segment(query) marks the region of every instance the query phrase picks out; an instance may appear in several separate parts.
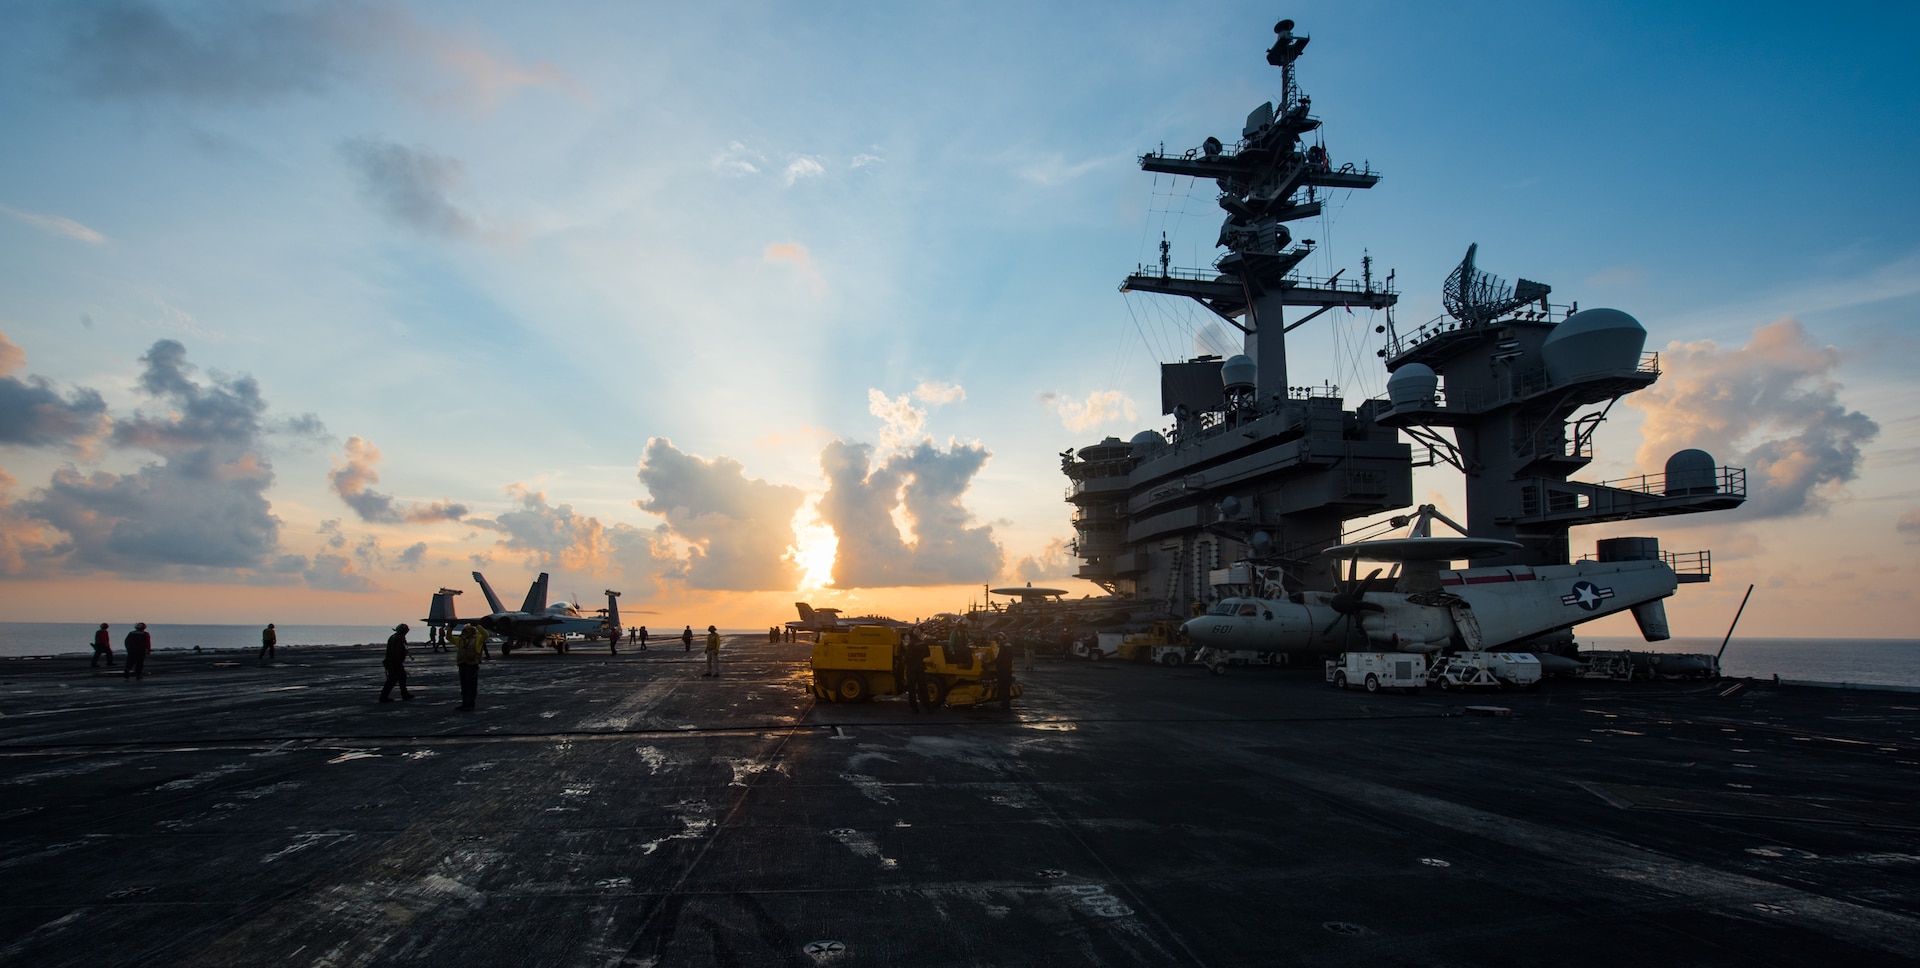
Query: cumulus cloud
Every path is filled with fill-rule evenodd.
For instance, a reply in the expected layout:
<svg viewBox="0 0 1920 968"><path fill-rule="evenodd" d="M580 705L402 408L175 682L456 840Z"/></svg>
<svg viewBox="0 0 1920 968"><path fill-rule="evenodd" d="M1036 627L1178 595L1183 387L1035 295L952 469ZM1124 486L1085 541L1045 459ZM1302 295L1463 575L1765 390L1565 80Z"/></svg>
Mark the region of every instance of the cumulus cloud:
<svg viewBox="0 0 1920 968"><path fill-rule="evenodd" d="M1028 582L1063 579L1072 577L1077 569L1077 562L1070 544L1066 539L1057 538L1049 541L1047 545L1039 554L1023 556L1014 564L1014 574L1021 580Z"/></svg>
<svg viewBox="0 0 1920 968"><path fill-rule="evenodd" d="M803 156L793 159L785 168L783 174L785 184L791 186L801 179L819 177L825 174L825 167L818 161L809 157Z"/></svg>
<svg viewBox="0 0 1920 968"><path fill-rule="evenodd" d="M1118 421L1131 423L1137 419L1133 402L1118 390L1092 391L1084 401L1051 392L1040 394L1042 404L1057 413L1066 429L1077 432L1083 432L1109 422Z"/></svg>
<svg viewBox="0 0 1920 968"><path fill-rule="evenodd" d="M55 556L59 538L46 523L17 509L11 497L15 479L0 469L0 576L16 577L35 573L37 564Z"/></svg>
<svg viewBox="0 0 1920 968"><path fill-rule="evenodd" d="M479 237L481 231L478 221L451 201L451 194L466 178L462 162L436 154L425 148L413 148L365 137L347 141L340 147L343 155L359 177L363 193L387 217L404 226L427 235L458 239Z"/></svg>
<svg viewBox="0 0 1920 968"><path fill-rule="evenodd" d="M1839 400L1840 385L1830 377L1841 361L1834 347L1816 345L1798 321L1787 317L1756 329L1746 346L1725 351L1711 341L1669 344L1663 354L1663 377L1652 387L1627 398L1626 403L1645 412L1638 460L1643 467L1659 467L1676 450L1692 447L1707 450L1723 463L1747 467L1748 503L1735 514L1751 518L1786 516L1825 510L1844 484L1858 475L1862 446L1878 433L1878 425L1863 412L1847 409Z"/></svg>
<svg viewBox="0 0 1920 968"><path fill-rule="evenodd" d="M637 599L658 594L665 579L684 578L686 563L676 558L665 525L651 530L620 523L606 525L594 516L578 514L570 504L550 505L546 494L516 483L506 489L518 506L492 520L469 518L467 523L503 534L497 546L524 557L539 570L605 578L618 574L625 580L614 587ZM474 569L484 568L492 559L477 555L472 558ZM404 567L408 553L403 553L401 562Z"/></svg>
<svg viewBox="0 0 1920 968"><path fill-rule="evenodd" d="M689 588L715 590L790 590L796 588L802 575L790 552L796 541L792 518L805 497L798 488L746 477L741 463L724 457L707 460L678 451L667 438L650 439L638 475L650 496L638 503L642 509L662 515L673 534L691 544L682 576Z"/></svg>
<svg viewBox="0 0 1920 968"><path fill-rule="evenodd" d="M972 479L991 455L980 445L951 442L944 451L927 440L895 453L875 467L871 445L835 440L822 450L821 466L830 486L819 502L819 515L834 531L838 543L832 574L836 588L947 584L988 580L998 573L1003 555L988 526L975 526L961 501ZM903 535L895 519L896 511L907 522L912 535Z"/></svg>
<svg viewBox="0 0 1920 968"><path fill-rule="evenodd" d="M331 489L365 521L376 523L430 523L440 521L458 521L468 513L466 506L448 501L438 501L428 505L415 503L401 507L392 496L373 490L371 486L380 480L374 467L381 459L381 453L372 443L356 435L348 437L344 462L336 463L328 478Z"/></svg>
<svg viewBox="0 0 1920 968"><path fill-rule="evenodd" d="M0 333L0 444L38 447L59 446L81 453L88 453L105 434L109 425L104 400L92 389L75 389L63 396L44 378L30 376L24 381L11 375L25 365L25 352Z"/></svg>
<svg viewBox="0 0 1920 968"><path fill-rule="evenodd" d="M877 388L869 388L869 412L883 421L880 436L882 450L889 452L922 440L928 409L913 405L917 402L936 405L958 402L965 399L964 387L941 382L927 381L918 385L915 389L897 397L890 397Z"/></svg>
<svg viewBox="0 0 1920 968"><path fill-rule="evenodd" d="M68 535L58 550L70 568L163 575L169 567L243 569L263 567L277 548L279 522L264 495L273 480L273 470L257 449L265 403L250 377L226 378L215 375L205 384L194 380L181 343L160 339L144 357L139 388L165 405L162 414L138 413L113 427L111 439L116 446L144 449L162 458L126 475L102 471L85 474L70 466L58 471L21 509Z"/></svg>
<svg viewBox="0 0 1920 968"><path fill-rule="evenodd" d="M101 233L78 222L64 217L24 212L0 205L0 212L48 233L96 245L104 244L107 240Z"/></svg>

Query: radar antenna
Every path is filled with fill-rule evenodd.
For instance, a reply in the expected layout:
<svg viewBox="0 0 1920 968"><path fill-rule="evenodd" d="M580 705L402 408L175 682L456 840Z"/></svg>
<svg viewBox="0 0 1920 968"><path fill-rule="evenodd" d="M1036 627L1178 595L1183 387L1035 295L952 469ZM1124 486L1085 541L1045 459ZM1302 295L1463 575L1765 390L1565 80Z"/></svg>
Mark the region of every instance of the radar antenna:
<svg viewBox="0 0 1920 968"><path fill-rule="evenodd" d="M1501 278L1475 268L1476 243L1470 245L1462 262L1448 277L1443 287L1443 304L1449 315L1469 326L1484 325L1522 306L1543 301L1550 291L1550 285L1519 279L1511 290Z"/></svg>

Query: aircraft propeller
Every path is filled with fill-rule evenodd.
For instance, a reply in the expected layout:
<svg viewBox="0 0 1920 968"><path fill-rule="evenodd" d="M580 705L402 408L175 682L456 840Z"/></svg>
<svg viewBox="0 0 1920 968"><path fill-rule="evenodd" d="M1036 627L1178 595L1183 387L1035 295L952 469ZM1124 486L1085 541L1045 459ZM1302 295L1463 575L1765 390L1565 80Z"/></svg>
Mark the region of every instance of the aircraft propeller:
<svg viewBox="0 0 1920 968"><path fill-rule="evenodd" d="M1383 606L1364 600L1364 596L1369 590L1383 569L1375 568L1363 579L1357 579L1358 560L1354 559L1350 563L1349 574L1344 584L1338 584L1328 603L1338 614L1320 634L1323 638L1344 619L1348 624L1348 638L1351 637L1352 625L1357 615L1363 612L1384 612ZM1335 576L1338 581L1338 567L1335 563Z"/></svg>

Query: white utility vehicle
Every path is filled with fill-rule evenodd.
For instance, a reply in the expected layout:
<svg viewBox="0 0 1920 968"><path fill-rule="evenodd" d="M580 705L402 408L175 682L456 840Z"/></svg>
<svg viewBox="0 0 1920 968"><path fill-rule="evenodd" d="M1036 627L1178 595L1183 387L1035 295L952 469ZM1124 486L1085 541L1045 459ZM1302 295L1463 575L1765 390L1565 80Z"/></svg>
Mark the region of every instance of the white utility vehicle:
<svg viewBox="0 0 1920 968"><path fill-rule="evenodd" d="M1326 663L1326 679L1338 688L1363 687L1370 693L1389 688L1417 693L1427 682L1426 655L1418 653L1386 652L1347 652Z"/></svg>

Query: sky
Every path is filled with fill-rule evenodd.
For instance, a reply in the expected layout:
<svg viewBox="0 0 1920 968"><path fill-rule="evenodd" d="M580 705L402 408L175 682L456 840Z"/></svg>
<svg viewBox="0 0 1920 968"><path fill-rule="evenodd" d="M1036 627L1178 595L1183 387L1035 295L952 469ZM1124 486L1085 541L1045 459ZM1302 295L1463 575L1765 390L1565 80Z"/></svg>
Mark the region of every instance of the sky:
<svg viewBox="0 0 1920 968"><path fill-rule="evenodd" d="M759 627L791 619L794 600L907 618L967 607L989 586L1030 582L1098 593L1075 579L1059 452L1164 425L1154 364L1235 348L1199 306L1117 288L1167 238L1175 266L1208 266L1221 217L1210 184L1139 171L1142 152L1234 139L1245 115L1280 89L1263 55L1280 15L1314 38L1299 68L1334 164L1367 164L1384 176L1294 231L1320 243L1305 272L1394 272L1403 330L1440 315L1440 284L1471 242L1484 270L1551 283L1556 299L1626 310L1644 324L1664 375L1608 414L1587 481L1659 472L1671 452L1695 446L1747 471L1751 498L1739 511L1576 530L1576 555L1605 535L1653 533L1671 551L1711 550L1715 576L1668 603L1676 635L1720 635L1749 583L1746 634L1911 638L1920 624L1920 408L1908 372L1920 355L1920 212L1914 184L1917 8L1894 4L1570 3L945 3L53 2L0 4L0 615L18 621L385 623L419 618L437 587L462 589L461 614L481 612L477 567L513 606L537 572L552 572L554 597L593 603L614 588L628 622ZM1290 383L1338 385L1350 406L1385 392L1376 315L1328 313L1289 336ZM1416 501L1464 512L1454 473L1417 471Z"/></svg>

